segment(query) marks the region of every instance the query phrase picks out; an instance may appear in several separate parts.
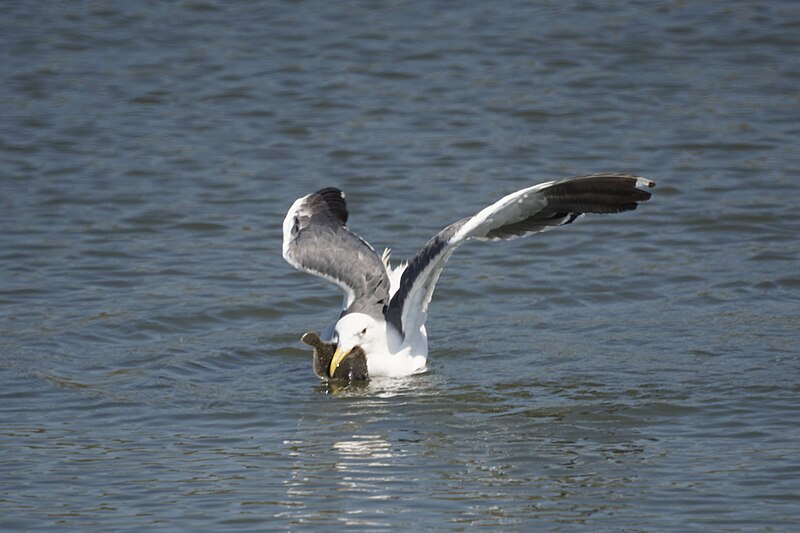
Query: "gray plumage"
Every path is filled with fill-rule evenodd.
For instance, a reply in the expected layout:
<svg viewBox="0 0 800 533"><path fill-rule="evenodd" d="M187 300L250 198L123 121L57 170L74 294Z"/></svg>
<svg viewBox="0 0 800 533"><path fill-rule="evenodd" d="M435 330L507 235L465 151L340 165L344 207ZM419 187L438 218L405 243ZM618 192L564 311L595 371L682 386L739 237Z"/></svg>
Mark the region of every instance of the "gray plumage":
<svg viewBox="0 0 800 533"><path fill-rule="evenodd" d="M348 294L348 302L344 313L361 312L382 320L389 301L389 281L384 264L369 244L345 227L348 215L343 192L334 188L326 188L308 196L291 220L290 239L284 248L284 256L295 267L333 282L342 287Z"/></svg>
<svg viewBox="0 0 800 533"><path fill-rule="evenodd" d="M374 369L382 375L406 375L424 368L427 351L427 333L424 327L429 303L437 281L447 261L457 247L467 240L508 240L533 234L571 223L586 213L618 213L635 209L639 203L649 199L655 183L644 178L622 174L593 174L543 183L511 193L475 214L446 227L431 238L408 264L392 269L369 244L347 228L348 213L343 193L339 189L327 188L299 199L291 207L284 221L283 256L295 267L333 282L345 290L348 298L336 324L346 324L350 335L366 334L368 328L385 327L380 335L373 336L366 357L372 375Z"/></svg>

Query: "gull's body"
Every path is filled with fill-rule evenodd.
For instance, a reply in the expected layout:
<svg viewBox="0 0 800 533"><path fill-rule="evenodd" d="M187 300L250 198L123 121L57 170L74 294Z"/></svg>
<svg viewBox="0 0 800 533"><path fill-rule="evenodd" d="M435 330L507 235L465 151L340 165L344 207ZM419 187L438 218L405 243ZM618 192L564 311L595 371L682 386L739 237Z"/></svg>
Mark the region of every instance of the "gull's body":
<svg viewBox="0 0 800 533"><path fill-rule="evenodd" d="M466 240L505 240L529 235L570 223L585 213L616 213L635 209L638 203L651 198L647 189L656 184L644 178L620 174L596 174L547 182L512 193L477 213L448 226L435 235L410 262L391 267L387 251L380 257L368 243L350 231L346 225L348 215L343 192L334 188L327 188L296 200L289 210L283 224L283 257L295 268L326 279L340 286L346 293L343 309L335 323L323 333L323 338L337 344L329 375L355 346L365 351L369 376L405 376L425 370L428 352L427 333L425 328L428 306L438 278L452 252Z"/></svg>

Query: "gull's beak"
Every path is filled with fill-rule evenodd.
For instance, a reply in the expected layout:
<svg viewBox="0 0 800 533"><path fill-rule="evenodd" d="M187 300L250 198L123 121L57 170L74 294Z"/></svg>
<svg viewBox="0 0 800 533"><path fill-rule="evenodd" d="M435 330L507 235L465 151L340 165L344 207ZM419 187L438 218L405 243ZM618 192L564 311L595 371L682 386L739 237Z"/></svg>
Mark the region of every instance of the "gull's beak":
<svg viewBox="0 0 800 533"><path fill-rule="evenodd" d="M331 361L329 369L329 376L332 378L336 369L344 358L348 356L352 350L343 351L338 345L337 347Z"/></svg>

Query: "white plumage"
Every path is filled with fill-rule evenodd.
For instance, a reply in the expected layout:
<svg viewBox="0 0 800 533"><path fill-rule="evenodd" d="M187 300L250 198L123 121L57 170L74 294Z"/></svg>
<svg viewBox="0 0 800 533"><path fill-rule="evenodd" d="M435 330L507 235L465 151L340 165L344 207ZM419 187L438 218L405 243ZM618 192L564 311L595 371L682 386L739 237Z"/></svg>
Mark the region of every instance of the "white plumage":
<svg viewBox="0 0 800 533"><path fill-rule="evenodd" d="M380 257L369 244L346 228L348 213L343 192L334 188L326 188L296 200L291 206L283 223L283 257L294 267L337 284L345 291L344 306L338 318L322 336L338 345L329 370L329 376L356 345L365 351L369 376L405 376L425 370L428 352L427 333L425 327L428 307L437 281L448 259L458 246L469 239L482 240L512 239L529 235L570 223L583 213L614 213L632 210L652 195L645 189L654 187L655 183L644 178L621 174L594 174L543 183L509 194L476 214L448 226L435 235L410 262L391 268L388 249Z"/></svg>

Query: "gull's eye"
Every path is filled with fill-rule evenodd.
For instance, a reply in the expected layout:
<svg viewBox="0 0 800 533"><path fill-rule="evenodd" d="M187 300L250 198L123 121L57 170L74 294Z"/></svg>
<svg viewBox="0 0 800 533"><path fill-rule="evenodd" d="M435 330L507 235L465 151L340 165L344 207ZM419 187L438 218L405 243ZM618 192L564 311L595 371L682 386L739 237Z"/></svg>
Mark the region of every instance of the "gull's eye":
<svg viewBox="0 0 800 533"><path fill-rule="evenodd" d="M362 336L366 334L367 330L367 328L365 328L360 332L360 336L361 334Z"/></svg>

